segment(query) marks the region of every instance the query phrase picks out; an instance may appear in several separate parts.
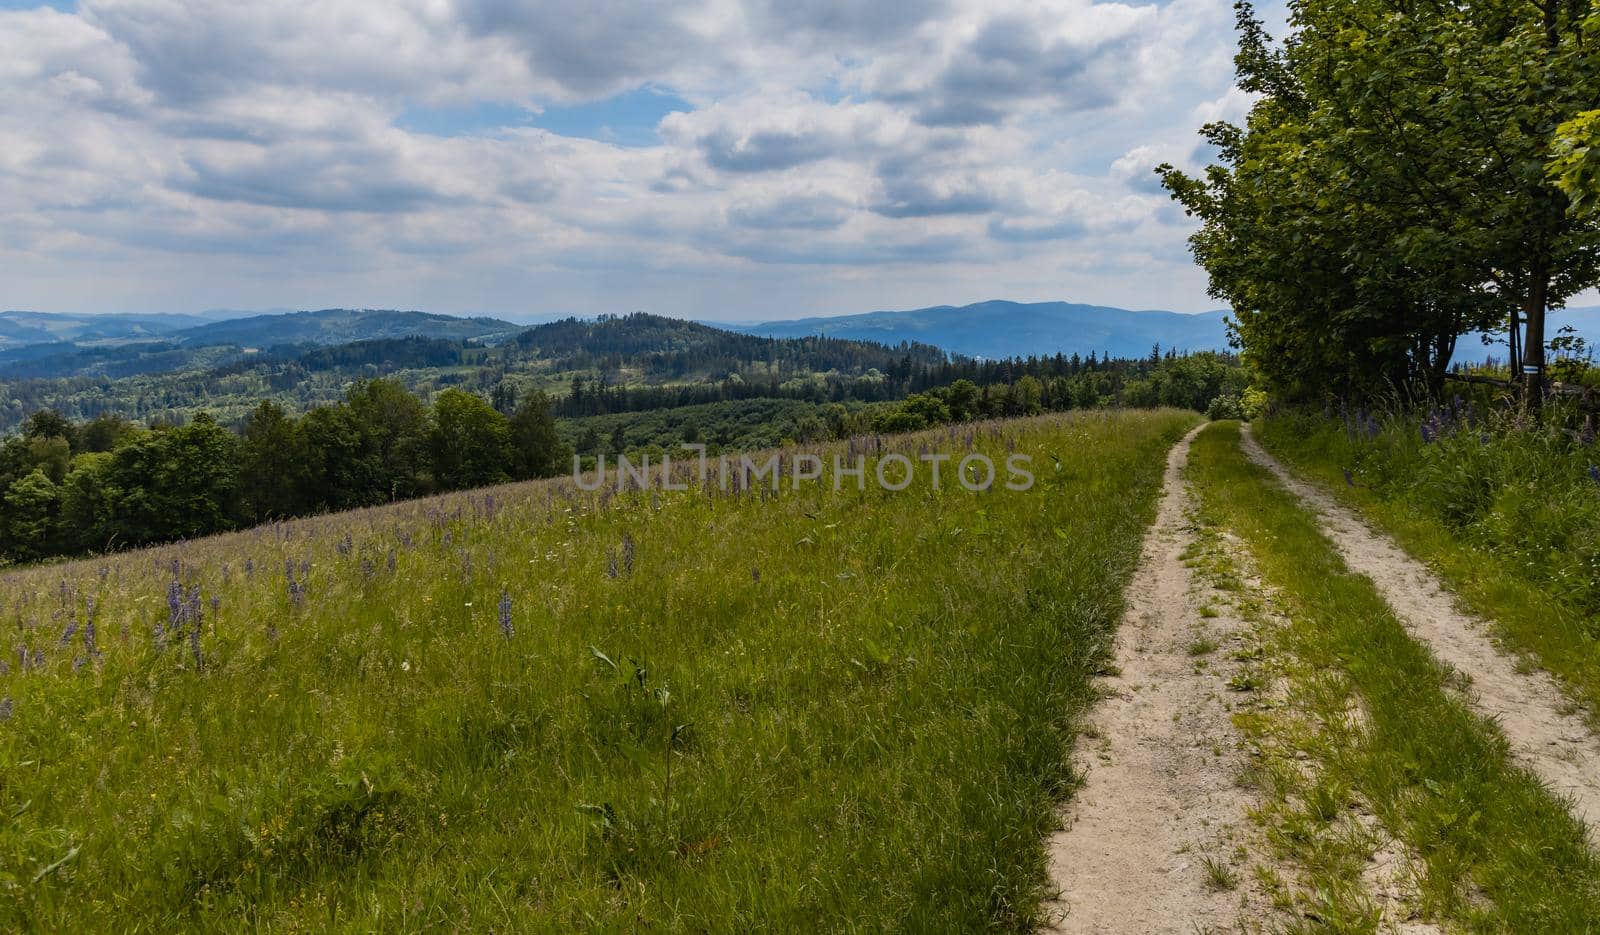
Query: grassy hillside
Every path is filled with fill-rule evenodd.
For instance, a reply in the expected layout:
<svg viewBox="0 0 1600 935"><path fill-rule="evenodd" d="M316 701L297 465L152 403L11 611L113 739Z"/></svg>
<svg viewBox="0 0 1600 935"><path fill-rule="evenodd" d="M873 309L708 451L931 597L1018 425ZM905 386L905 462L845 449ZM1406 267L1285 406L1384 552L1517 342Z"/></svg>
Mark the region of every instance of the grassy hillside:
<svg viewBox="0 0 1600 935"><path fill-rule="evenodd" d="M1164 451L1197 417L1171 412L1055 416L866 441L868 450L1028 453L1039 482L1029 491L967 492L946 472L937 492L925 467L905 492L811 484L777 493L733 492L581 493L569 481L542 482L311 520L110 558L0 576L0 609L16 644L0 685L0 927L15 930L109 930L137 917L151 928L359 931L427 928L514 931L576 926L705 930L827 928L1029 929L1037 904L1053 803L1072 787L1066 757L1072 723L1086 705L1160 479Z"/></svg>

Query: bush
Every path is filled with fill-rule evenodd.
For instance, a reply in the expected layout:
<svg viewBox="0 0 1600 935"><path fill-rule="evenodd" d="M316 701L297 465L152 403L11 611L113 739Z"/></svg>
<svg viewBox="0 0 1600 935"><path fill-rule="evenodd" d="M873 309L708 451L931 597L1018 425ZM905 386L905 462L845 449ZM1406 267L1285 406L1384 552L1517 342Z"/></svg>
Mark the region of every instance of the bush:
<svg viewBox="0 0 1600 935"><path fill-rule="evenodd" d="M1242 420L1246 418L1245 411L1239 396L1231 394L1219 395L1211 401L1206 411L1207 417L1212 420Z"/></svg>

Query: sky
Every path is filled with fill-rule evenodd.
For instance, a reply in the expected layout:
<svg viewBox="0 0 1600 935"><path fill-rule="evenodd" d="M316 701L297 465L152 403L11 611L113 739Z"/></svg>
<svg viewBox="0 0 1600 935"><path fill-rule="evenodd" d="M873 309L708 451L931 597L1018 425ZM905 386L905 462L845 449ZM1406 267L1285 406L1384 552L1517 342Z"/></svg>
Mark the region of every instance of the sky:
<svg viewBox="0 0 1600 935"><path fill-rule="evenodd" d="M1232 0L1169 0L1153 3L1076 0L561 0L89 0L0 3L0 308L69 312L190 312L208 309L364 307L525 316L646 311L709 320L762 320L1013 298L1197 311L1217 307L1184 244L1194 224L1161 192L1151 169L1163 160L1196 169L1209 158L1196 130L1208 120L1240 120L1250 101L1233 84Z"/></svg>

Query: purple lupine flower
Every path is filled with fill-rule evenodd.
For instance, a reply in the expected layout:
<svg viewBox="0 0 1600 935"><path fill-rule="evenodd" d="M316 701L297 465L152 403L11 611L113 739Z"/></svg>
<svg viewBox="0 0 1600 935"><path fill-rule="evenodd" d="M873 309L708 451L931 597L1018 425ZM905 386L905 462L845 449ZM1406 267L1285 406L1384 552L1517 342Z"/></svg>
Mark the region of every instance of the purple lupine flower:
<svg viewBox="0 0 1600 935"><path fill-rule="evenodd" d="M1600 466L1589 464L1587 472L1590 478L1598 485L1600 485Z"/></svg>
<svg viewBox="0 0 1600 935"><path fill-rule="evenodd" d="M1579 439L1582 444L1587 447L1593 445L1596 439L1596 430L1593 415L1586 418L1583 428L1580 432Z"/></svg>
<svg viewBox="0 0 1600 935"><path fill-rule="evenodd" d="M616 579L618 576L618 561L615 553L608 550L606 574L609 579Z"/></svg>
<svg viewBox="0 0 1600 935"><path fill-rule="evenodd" d="M64 648L70 645L71 640L76 634L79 626L75 611L69 609L68 613L69 617L69 621L59 640L60 647Z"/></svg>
<svg viewBox="0 0 1600 935"><path fill-rule="evenodd" d="M85 622L83 632L83 641L87 652L94 657L100 654L97 647L95 622L97 609L97 605L94 596L86 597Z"/></svg>
<svg viewBox="0 0 1600 935"><path fill-rule="evenodd" d="M244 567L247 578L253 577L254 569L254 565L253 558L247 557L244 564Z"/></svg>
<svg viewBox="0 0 1600 935"><path fill-rule="evenodd" d="M184 614L183 588L179 581L173 580L168 587L168 598L169 616L166 628L163 629L158 619L156 626L156 641L159 648L164 648L166 635L175 635L181 631Z"/></svg>
<svg viewBox="0 0 1600 935"><path fill-rule="evenodd" d="M388 553L387 560L387 569L390 574L395 573L397 562L397 553L395 549L391 548Z"/></svg>
<svg viewBox="0 0 1600 935"><path fill-rule="evenodd" d="M14 709L14 703L10 697L0 698L0 722L9 721L13 715Z"/></svg>
<svg viewBox="0 0 1600 935"><path fill-rule="evenodd" d="M634 567L635 551L635 543L631 534L624 534L622 545L622 558L623 568L626 574L631 576Z"/></svg>
<svg viewBox="0 0 1600 935"><path fill-rule="evenodd" d="M1435 440L1435 431L1432 425L1428 421L1421 424L1421 435L1425 443L1430 444Z"/></svg>
<svg viewBox="0 0 1600 935"><path fill-rule="evenodd" d="M514 635L514 630L512 612L512 601L508 591L503 589L498 606L498 616L500 628L505 638L510 640Z"/></svg>
<svg viewBox="0 0 1600 935"><path fill-rule="evenodd" d="M1343 476L1345 481L1349 487L1355 487L1356 485L1353 476L1352 471L1348 469L1343 469Z"/></svg>

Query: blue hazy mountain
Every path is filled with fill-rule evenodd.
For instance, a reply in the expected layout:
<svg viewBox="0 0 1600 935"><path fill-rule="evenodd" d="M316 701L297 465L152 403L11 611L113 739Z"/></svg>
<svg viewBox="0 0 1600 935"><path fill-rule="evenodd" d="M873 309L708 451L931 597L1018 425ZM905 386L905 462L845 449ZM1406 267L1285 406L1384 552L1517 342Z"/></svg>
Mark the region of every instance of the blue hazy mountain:
<svg viewBox="0 0 1600 935"><path fill-rule="evenodd" d="M862 314L719 326L752 334L775 337L825 336L896 344L906 340L930 344L957 354L989 358L1094 352L1119 357L1147 356L1154 344L1183 351L1226 350L1225 311L1185 314L1166 311L1134 311L1120 308L1060 302L1022 303L995 300L958 307L940 306L904 311L881 311Z"/></svg>
<svg viewBox="0 0 1600 935"><path fill-rule="evenodd" d="M2 311L0 315L0 349L30 345L64 342L86 345L156 339L179 330L206 324L209 319L199 316L176 314L61 314L23 311Z"/></svg>
<svg viewBox="0 0 1600 935"><path fill-rule="evenodd" d="M1546 323L1547 339L1557 338L1563 326L1572 326L1575 335L1583 339L1588 347L1600 356L1600 307L1592 306L1553 310L1548 314ZM1507 357L1506 333L1502 331L1489 335L1487 344L1482 334L1468 334L1459 339L1453 362L1460 364L1480 364L1490 357L1503 364Z"/></svg>

